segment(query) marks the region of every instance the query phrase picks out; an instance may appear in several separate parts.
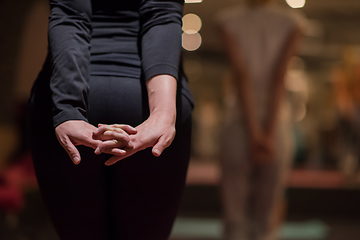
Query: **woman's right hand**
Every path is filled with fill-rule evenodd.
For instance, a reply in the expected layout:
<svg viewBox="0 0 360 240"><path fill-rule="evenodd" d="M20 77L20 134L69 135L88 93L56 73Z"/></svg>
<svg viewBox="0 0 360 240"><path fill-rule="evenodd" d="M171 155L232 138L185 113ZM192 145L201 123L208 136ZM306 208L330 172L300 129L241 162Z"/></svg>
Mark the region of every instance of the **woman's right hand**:
<svg viewBox="0 0 360 240"><path fill-rule="evenodd" d="M125 154L120 156L119 155L111 157L105 164L109 166L123 159L132 155L137 152L152 146L152 152L154 156L160 156L163 151L171 144L175 136L175 116L171 116L171 114L159 114L153 113L148 119L138 126L136 127L137 133L130 135L130 142L131 148L127 147L123 150L127 150ZM119 141L114 141L114 139L110 139L112 140L103 141L94 152L97 154L104 152L109 151L113 148L118 146ZM116 125L107 125L106 127L112 127Z"/></svg>
<svg viewBox="0 0 360 240"><path fill-rule="evenodd" d="M125 148L126 152L123 156L114 156L104 163L107 165L111 165L122 159L146 148L152 147L152 152L154 156L160 156L163 151L171 144L175 136L176 104L177 80L173 76L165 74L160 74L153 77L146 81L146 86L148 95L150 115L148 119L138 126L136 127L137 133L130 136L131 141L130 148ZM114 147L118 147L118 140L108 140L102 142L100 146L95 151L98 155L102 152L111 150Z"/></svg>

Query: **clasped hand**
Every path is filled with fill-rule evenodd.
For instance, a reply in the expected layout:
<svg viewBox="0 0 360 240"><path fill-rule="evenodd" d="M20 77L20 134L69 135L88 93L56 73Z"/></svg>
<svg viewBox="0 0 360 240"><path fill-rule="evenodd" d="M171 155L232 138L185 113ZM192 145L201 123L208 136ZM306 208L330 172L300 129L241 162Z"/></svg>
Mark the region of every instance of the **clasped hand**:
<svg viewBox="0 0 360 240"><path fill-rule="evenodd" d="M82 145L95 149L95 154L106 153L114 155L104 163L107 165L111 165L139 151L152 146L152 152L154 156L160 156L164 149L168 147L172 142L175 136L175 123L165 118L159 118L149 117L147 120L135 128L128 125L116 124L109 125L103 124L99 124L98 128L84 121L78 120L73 120L67 121L57 126L55 130L57 138L62 146L67 152L74 164L79 164L81 160L81 157L79 152L75 146Z"/></svg>
<svg viewBox="0 0 360 240"><path fill-rule="evenodd" d="M274 161L275 151L274 139L272 136L268 136L265 134L261 135L257 135L256 137L252 136L252 137L249 141L249 145L250 157L255 165L260 166L266 165L271 163Z"/></svg>
<svg viewBox="0 0 360 240"><path fill-rule="evenodd" d="M144 122L135 128L135 132L129 135L130 140L127 145L121 145L121 139L114 138L110 140L102 141L95 150L95 154L99 154L105 152L113 151L122 146L124 153L116 154L104 163L107 165L112 165L118 161L130 156L137 152L152 146L152 154L155 156L160 156L163 151L171 144L175 136L175 118L160 114L153 114ZM105 132L123 130L123 126L114 124L116 125L101 125L94 133L94 138L105 140L102 136Z"/></svg>

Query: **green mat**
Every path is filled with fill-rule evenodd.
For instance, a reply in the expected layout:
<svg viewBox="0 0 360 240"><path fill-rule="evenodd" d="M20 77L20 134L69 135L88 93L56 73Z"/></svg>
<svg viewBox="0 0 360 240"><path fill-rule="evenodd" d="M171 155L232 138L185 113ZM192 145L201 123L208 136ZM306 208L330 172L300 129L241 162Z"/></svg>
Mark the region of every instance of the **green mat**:
<svg viewBox="0 0 360 240"><path fill-rule="evenodd" d="M186 237L194 239L195 238L220 239L222 238L222 223L220 219L213 219L191 218L178 218L175 222L172 233L172 237L177 238L186 238ZM310 221L294 222L287 222L281 227L279 235L281 239L292 240L290 239L303 240L320 240L325 239L328 233L328 227L322 222L318 220L308 220Z"/></svg>

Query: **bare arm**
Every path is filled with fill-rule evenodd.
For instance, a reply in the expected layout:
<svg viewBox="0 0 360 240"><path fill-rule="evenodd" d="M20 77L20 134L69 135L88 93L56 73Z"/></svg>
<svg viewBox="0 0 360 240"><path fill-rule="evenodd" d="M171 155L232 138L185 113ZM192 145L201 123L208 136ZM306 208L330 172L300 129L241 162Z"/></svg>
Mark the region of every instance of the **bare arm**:
<svg viewBox="0 0 360 240"><path fill-rule="evenodd" d="M241 54L241 50L238 45L235 41L234 36L225 28L227 27L220 26L220 32L223 37L223 41L235 75L235 83L236 89L238 93L238 98L242 107L241 111L244 112L245 122L248 133L250 139L256 139L261 133L261 127L259 122L256 118L255 113L255 107L253 92L251 91L250 84L251 79L248 73L240 56Z"/></svg>
<svg viewBox="0 0 360 240"><path fill-rule="evenodd" d="M269 89L271 98L270 99L268 108L267 119L264 128L265 134L267 138L273 139L275 132L275 127L277 119L279 108L280 103L284 93L284 79L286 72L287 68L287 64L289 60L294 54L298 45L302 32L298 26L290 35L288 40L281 54L277 65L278 67L274 74L272 88Z"/></svg>

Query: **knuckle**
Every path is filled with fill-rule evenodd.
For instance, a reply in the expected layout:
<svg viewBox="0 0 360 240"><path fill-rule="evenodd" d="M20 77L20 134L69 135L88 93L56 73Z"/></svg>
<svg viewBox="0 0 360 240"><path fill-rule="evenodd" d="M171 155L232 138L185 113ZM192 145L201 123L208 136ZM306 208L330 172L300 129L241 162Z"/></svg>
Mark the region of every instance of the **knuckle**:
<svg viewBox="0 0 360 240"><path fill-rule="evenodd" d="M100 149L106 148L104 147L106 146L104 142L101 142L98 146L99 150Z"/></svg>
<svg viewBox="0 0 360 240"><path fill-rule="evenodd" d="M71 150L71 146L70 142L66 139L63 139L62 142L62 144L66 150L69 150L67 151Z"/></svg>
<svg viewBox="0 0 360 240"><path fill-rule="evenodd" d="M114 128L115 132L122 133L126 132L121 128L115 128L115 130Z"/></svg>

